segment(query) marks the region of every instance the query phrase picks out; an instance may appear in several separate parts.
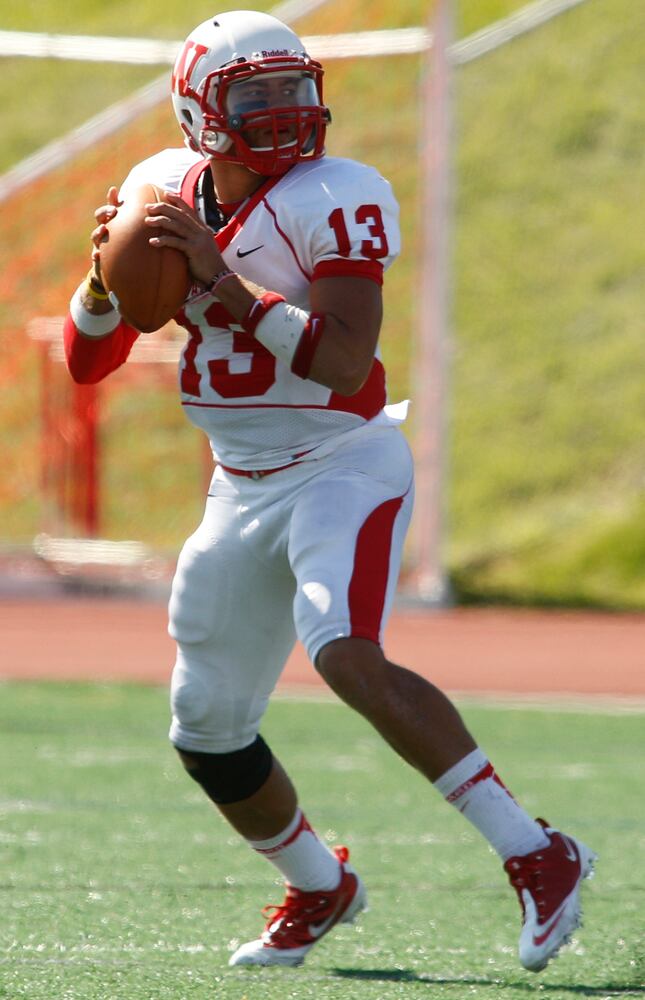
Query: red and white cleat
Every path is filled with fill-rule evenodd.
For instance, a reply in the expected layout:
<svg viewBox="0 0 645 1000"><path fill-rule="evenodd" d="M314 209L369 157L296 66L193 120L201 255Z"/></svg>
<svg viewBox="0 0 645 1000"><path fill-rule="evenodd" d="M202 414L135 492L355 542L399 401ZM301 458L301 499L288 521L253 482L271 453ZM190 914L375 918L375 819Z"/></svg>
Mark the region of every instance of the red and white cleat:
<svg viewBox="0 0 645 1000"><path fill-rule="evenodd" d="M296 966L301 964L312 947L316 944L337 924L353 922L358 913L366 908L367 904L365 889L361 880L347 864L348 850L343 847L335 847L334 851L340 863L341 877L339 886L333 890L305 892L287 884L286 898L282 906L267 906L262 911L269 919L261 938L240 946L230 958L229 965Z"/></svg>
<svg viewBox="0 0 645 1000"><path fill-rule="evenodd" d="M555 957L562 946L568 942L572 933L581 923L580 891L582 880L593 874L593 865L596 855L583 843L548 826L544 820L539 820L550 840L550 845L524 856L511 857L505 862L504 867L518 895L523 913L523 925L519 942L519 956L521 964L528 970L537 972L545 968L551 958Z"/></svg>

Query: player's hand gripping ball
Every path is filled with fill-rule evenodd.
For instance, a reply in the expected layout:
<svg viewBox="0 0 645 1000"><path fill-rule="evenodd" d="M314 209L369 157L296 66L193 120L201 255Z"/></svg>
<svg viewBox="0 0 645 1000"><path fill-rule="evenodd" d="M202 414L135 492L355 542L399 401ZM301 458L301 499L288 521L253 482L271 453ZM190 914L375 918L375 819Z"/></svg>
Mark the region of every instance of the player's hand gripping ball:
<svg viewBox="0 0 645 1000"><path fill-rule="evenodd" d="M120 313L126 321L140 331L148 333L159 329L176 315L188 295L192 283L186 257L181 251L171 247L155 247L150 245L151 229L143 223L147 213L145 204L164 201L163 193L153 185L145 184L131 192L107 225L109 237L100 247L100 273L103 284L118 300Z"/></svg>

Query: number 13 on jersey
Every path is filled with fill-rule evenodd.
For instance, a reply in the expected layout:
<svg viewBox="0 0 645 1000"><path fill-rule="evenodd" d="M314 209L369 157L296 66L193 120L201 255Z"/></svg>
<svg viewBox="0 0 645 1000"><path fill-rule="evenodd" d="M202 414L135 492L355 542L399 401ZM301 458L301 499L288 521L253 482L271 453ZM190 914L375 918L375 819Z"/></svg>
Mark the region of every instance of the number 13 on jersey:
<svg viewBox="0 0 645 1000"><path fill-rule="evenodd" d="M365 238L361 241L360 250L361 255L368 259L377 260L388 256L389 248L380 207L376 204L366 204L358 207L353 214L353 220L358 226L365 227L371 239ZM328 217L328 222L336 237L339 256L349 257L351 252L351 243L346 220L346 210L342 208L335 208Z"/></svg>

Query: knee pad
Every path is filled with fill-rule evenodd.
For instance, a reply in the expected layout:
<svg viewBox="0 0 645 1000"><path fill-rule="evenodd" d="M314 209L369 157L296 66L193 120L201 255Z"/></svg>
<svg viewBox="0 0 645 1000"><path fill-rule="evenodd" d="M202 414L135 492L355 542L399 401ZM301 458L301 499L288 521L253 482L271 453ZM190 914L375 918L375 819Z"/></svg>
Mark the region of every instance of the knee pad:
<svg viewBox="0 0 645 1000"><path fill-rule="evenodd" d="M198 752L176 748L189 775L200 784L211 800L217 804L229 804L247 799L260 789L269 777L273 761L272 751L259 734L253 743L241 750L228 753L216 754Z"/></svg>

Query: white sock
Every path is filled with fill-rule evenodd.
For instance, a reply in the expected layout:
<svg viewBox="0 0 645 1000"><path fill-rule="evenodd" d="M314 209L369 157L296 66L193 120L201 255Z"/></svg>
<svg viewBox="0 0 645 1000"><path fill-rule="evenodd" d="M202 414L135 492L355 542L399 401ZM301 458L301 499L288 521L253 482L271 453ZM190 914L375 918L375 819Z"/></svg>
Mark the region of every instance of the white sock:
<svg viewBox="0 0 645 1000"><path fill-rule="evenodd" d="M339 885L341 875L339 862L335 855L321 842L310 826L301 810L297 809L294 819L279 835L264 841L249 841L250 846L265 857L279 869L289 884L304 891L325 890L334 889Z"/></svg>
<svg viewBox="0 0 645 1000"><path fill-rule="evenodd" d="M525 855L548 845L549 839L540 825L519 805L499 778L482 750L476 749L443 774L434 784L438 791L453 805L478 829L504 861L513 856Z"/></svg>

